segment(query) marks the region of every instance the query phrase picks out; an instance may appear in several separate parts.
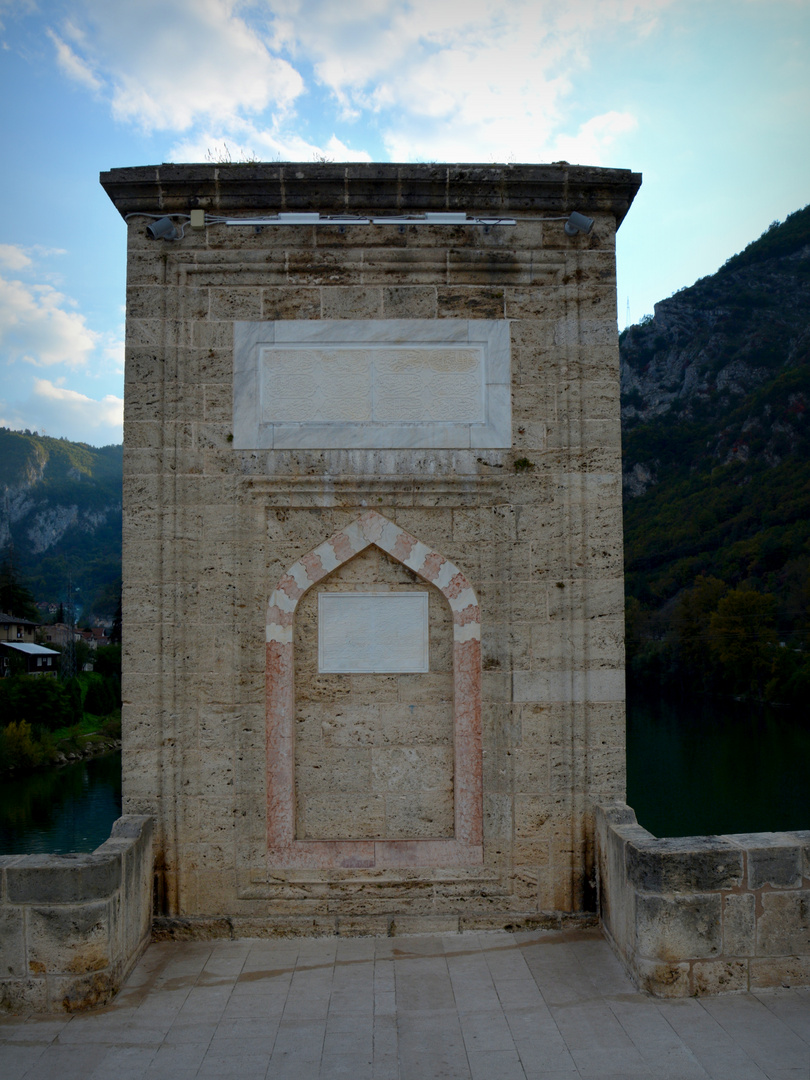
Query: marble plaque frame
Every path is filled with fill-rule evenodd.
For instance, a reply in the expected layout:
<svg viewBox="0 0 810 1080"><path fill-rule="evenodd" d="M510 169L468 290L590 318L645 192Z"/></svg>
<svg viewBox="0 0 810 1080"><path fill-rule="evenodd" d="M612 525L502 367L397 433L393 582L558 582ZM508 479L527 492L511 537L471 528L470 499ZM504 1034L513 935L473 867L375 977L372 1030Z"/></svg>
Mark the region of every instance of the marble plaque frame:
<svg viewBox="0 0 810 1080"><path fill-rule="evenodd" d="M479 866L483 864L483 787L481 675L481 615L476 594L458 567L378 512L370 510L295 562L281 578L269 599L266 618L267 829L268 869L389 868ZM294 715L295 705L293 640L295 612L302 596L317 582L373 544L441 591L453 615L453 657L454 835L452 839L302 840L296 839Z"/></svg>
<svg viewBox="0 0 810 1080"><path fill-rule="evenodd" d="M511 444L511 366L509 320L463 319L371 319L367 320L323 320L235 321L234 326L233 448L246 450L283 449L509 448ZM354 346L368 351L378 347L459 348L476 351L480 356L481 422L457 422L436 420L396 421L265 421L262 402L267 392L263 386L262 355L264 350L309 346L325 349L345 350Z"/></svg>

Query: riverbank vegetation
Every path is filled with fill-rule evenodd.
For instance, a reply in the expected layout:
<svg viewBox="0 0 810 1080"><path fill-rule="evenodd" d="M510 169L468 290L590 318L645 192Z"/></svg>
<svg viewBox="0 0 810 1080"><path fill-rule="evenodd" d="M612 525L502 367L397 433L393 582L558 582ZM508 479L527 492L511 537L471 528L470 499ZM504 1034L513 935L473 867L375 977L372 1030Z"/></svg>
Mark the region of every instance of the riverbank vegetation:
<svg viewBox="0 0 810 1080"><path fill-rule="evenodd" d="M670 692L713 693L777 704L802 705L810 688L810 657L804 647L805 633L791 634L788 640L781 640L778 630L779 603L776 595L755 590L749 583L734 589L714 576L699 576L690 588L682 590L673 601L656 610L645 609L636 596L626 598L626 644L629 681Z"/></svg>
<svg viewBox="0 0 810 1080"><path fill-rule="evenodd" d="M64 682L58 679L15 674L0 680L0 773L23 771L111 750L120 738L120 646L107 646L96 650L94 671L81 673Z"/></svg>

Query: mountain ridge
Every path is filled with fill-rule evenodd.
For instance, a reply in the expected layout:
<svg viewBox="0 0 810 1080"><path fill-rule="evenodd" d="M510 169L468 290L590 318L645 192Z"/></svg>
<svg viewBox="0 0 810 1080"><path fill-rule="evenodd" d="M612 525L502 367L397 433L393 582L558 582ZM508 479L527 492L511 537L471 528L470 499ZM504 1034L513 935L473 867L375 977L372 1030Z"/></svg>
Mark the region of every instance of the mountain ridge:
<svg viewBox="0 0 810 1080"><path fill-rule="evenodd" d="M672 464L671 455L648 455L652 440L643 436L658 429L651 422L668 415L684 424L713 422L718 434L711 454L716 463L730 464L760 452L774 465L803 442L804 414L810 404L804 370L810 362L810 206L777 223L712 275L656 304L654 316L620 334L625 493L634 498L645 492L661 468ZM771 385L773 390L751 408L745 401L748 396ZM772 385L793 368L792 387ZM760 445L763 431L770 435L764 446ZM780 415L772 415L775 404L781 407ZM703 457L693 449L692 460Z"/></svg>
<svg viewBox="0 0 810 1080"><path fill-rule="evenodd" d="M0 428L0 550L13 550L15 565L38 601L65 602L69 585L80 596L79 605L88 613L109 617L115 613L121 560L122 445L98 448L25 431Z"/></svg>

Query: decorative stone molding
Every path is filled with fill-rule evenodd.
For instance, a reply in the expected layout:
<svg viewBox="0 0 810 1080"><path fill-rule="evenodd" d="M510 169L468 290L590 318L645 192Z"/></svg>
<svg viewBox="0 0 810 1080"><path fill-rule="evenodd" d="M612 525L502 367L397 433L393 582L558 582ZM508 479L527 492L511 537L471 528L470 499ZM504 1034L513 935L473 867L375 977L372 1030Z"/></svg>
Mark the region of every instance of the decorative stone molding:
<svg viewBox="0 0 810 1080"><path fill-rule="evenodd" d="M482 863L481 625L478 601L464 574L452 563L376 511L369 511L297 561L281 579L269 600L266 619L267 823L269 865L286 868L464 866ZM308 589L370 545L375 545L441 591L453 612L454 723L454 788L455 838L432 840L389 840L303 841L295 839L294 755L293 624L298 602Z"/></svg>

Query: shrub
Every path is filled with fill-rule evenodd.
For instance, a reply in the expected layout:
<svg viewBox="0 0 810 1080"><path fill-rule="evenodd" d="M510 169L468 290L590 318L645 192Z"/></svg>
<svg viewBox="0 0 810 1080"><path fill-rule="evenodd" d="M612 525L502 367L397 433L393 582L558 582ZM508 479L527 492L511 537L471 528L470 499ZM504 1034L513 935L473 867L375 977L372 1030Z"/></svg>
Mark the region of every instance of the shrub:
<svg viewBox="0 0 810 1080"><path fill-rule="evenodd" d="M81 716L81 712L76 716L75 703L69 690L53 678L24 676L5 680L0 701L0 722L5 726L13 722L27 721L35 734L53 730L76 722Z"/></svg>
<svg viewBox="0 0 810 1080"><path fill-rule="evenodd" d="M99 676L95 676L88 686L84 702L85 711L96 716L105 716L117 709L117 701L112 679Z"/></svg>
<svg viewBox="0 0 810 1080"><path fill-rule="evenodd" d="M47 747L37 742L34 738L30 724L24 720L10 722L0 733L0 770L31 768L43 763L49 756Z"/></svg>
<svg viewBox="0 0 810 1080"><path fill-rule="evenodd" d="M95 656L94 671L105 676L117 676L120 680L121 670L121 645L109 645L100 647L96 651Z"/></svg>

